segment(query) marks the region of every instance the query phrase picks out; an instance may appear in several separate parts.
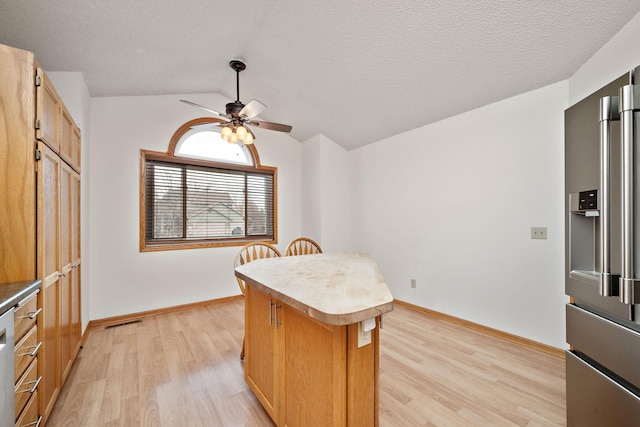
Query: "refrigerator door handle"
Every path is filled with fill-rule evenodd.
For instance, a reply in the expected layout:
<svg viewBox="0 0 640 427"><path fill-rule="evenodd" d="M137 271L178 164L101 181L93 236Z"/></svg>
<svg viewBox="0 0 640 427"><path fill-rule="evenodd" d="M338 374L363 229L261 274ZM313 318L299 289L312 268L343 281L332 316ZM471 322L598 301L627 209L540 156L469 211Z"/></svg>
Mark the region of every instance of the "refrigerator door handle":
<svg viewBox="0 0 640 427"><path fill-rule="evenodd" d="M635 169L634 112L637 108L635 100L640 101L640 86L634 85L625 85L620 90L619 103L621 126L622 160L622 276L620 280L620 301L625 304L635 304L640 296L640 280L636 279L635 262L636 227L635 220L635 192L634 185Z"/></svg>
<svg viewBox="0 0 640 427"><path fill-rule="evenodd" d="M611 121L620 120L618 102L620 98L608 96L600 99L599 110L600 136L600 228L599 262L600 260L599 292L601 296L607 297L619 295L619 275L611 273L611 257L610 238L611 224L610 220L611 162L611 142L610 125Z"/></svg>

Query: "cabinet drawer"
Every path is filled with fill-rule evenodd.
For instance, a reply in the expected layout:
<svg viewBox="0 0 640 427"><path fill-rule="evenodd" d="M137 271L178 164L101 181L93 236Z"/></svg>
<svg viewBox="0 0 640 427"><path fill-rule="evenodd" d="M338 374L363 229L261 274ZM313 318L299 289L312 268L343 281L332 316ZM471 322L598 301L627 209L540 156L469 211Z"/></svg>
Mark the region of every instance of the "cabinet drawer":
<svg viewBox="0 0 640 427"><path fill-rule="evenodd" d="M38 376L37 361L36 363L32 363L16 385L15 390L15 413L16 415L20 414L25 407L30 398L35 394L41 378Z"/></svg>
<svg viewBox="0 0 640 427"><path fill-rule="evenodd" d="M15 372L14 383L17 383L28 367L36 358L42 342L38 342L37 332L37 328L35 325L18 344L16 344L14 357L15 365Z"/></svg>
<svg viewBox="0 0 640 427"><path fill-rule="evenodd" d="M640 418L640 397L632 390L585 361L569 350L566 354L566 365L567 385L566 389L567 415L567 427L599 426L636 427Z"/></svg>
<svg viewBox="0 0 640 427"><path fill-rule="evenodd" d="M14 329L15 333L14 338L16 342L22 339L25 335L36 323L37 316L39 312L37 305L37 293L34 293L21 302L15 310L14 325Z"/></svg>
<svg viewBox="0 0 640 427"><path fill-rule="evenodd" d="M638 367L638 356L640 352L640 333L603 318L588 311L569 303L566 307L566 341L576 350L630 383L637 388L640 388L640 371Z"/></svg>
<svg viewBox="0 0 640 427"><path fill-rule="evenodd" d="M42 417L38 413L38 409L37 390L30 399L27 404L21 416L17 419L16 423L16 427L39 427Z"/></svg>

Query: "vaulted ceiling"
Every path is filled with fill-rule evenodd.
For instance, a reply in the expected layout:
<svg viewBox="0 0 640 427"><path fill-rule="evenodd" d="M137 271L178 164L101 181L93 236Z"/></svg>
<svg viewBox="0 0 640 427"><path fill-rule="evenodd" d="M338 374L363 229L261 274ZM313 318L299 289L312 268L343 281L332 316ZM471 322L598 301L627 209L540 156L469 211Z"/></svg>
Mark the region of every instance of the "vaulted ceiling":
<svg viewBox="0 0 640 427"><path fill-rule="evenodd" d="M292 137L302 141L320 132L348 150L524 92L568 78L632 18L640 11L638 0L555 0L406 0L402 1L362 0L234 0L101 0L18 0L0 2L0 43L35 52L45 71L82 71L92 97L216 92L235 100L235 73L227 66L230 59L242 58L248 67L240 76L240 99L246 103L256 98L269 107L259 118L293 125ZM224 111L224 105L207 105L215 110Z"/></svg>

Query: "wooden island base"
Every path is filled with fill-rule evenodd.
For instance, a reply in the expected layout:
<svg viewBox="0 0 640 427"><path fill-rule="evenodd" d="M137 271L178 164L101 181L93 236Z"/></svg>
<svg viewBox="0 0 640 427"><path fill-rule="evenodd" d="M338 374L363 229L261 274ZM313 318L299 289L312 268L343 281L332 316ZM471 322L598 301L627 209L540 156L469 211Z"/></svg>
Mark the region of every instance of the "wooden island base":
<svg viewBox="0 0 640 427"><path fill-rule="evenodd" d="M379 324L381 315L393 309L393 300L375 262L366 254L338 253L264 259L257 260L236 268L236 275L245 282L245 380L277 426L293 427L320 426L378 426Z"/></svg>
<svg viewBox="0 0 640 427"><path fill-rule="evenodd" d="M371 343L358 348L358 324L339 326L323 324L260 291L250 284L247 288L245 306L246 320L245 379L272 419L279 426L307 426L311 425L334 426L378 426L378 377L379 335L377 326L371 333Z"/></svg>

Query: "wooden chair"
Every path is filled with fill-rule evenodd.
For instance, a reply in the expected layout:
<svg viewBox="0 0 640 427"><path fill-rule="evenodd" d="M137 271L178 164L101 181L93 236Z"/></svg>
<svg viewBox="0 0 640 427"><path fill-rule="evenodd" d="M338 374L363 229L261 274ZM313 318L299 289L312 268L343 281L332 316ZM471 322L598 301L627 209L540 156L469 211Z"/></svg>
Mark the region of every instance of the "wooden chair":
<svg viewBox="0 0 640 427"><path fill-rule="evenodd" d="M242 247L237 254L234 260L234 269L237 267L258 259L279 257L282 255L275 246L264 242L252 242ZM245 295L246 286L245 282L236 276L242 295ZM244 361L244 338L240 358Z"/></svg>
<svg viewBox="0 0 640 427"><path fill-rule="evenodd" d="M285 256L305 255L322 253L322 250L318 244L314 241L308 238L301 237L293 240L286 248L285 252Z"/></svg>

